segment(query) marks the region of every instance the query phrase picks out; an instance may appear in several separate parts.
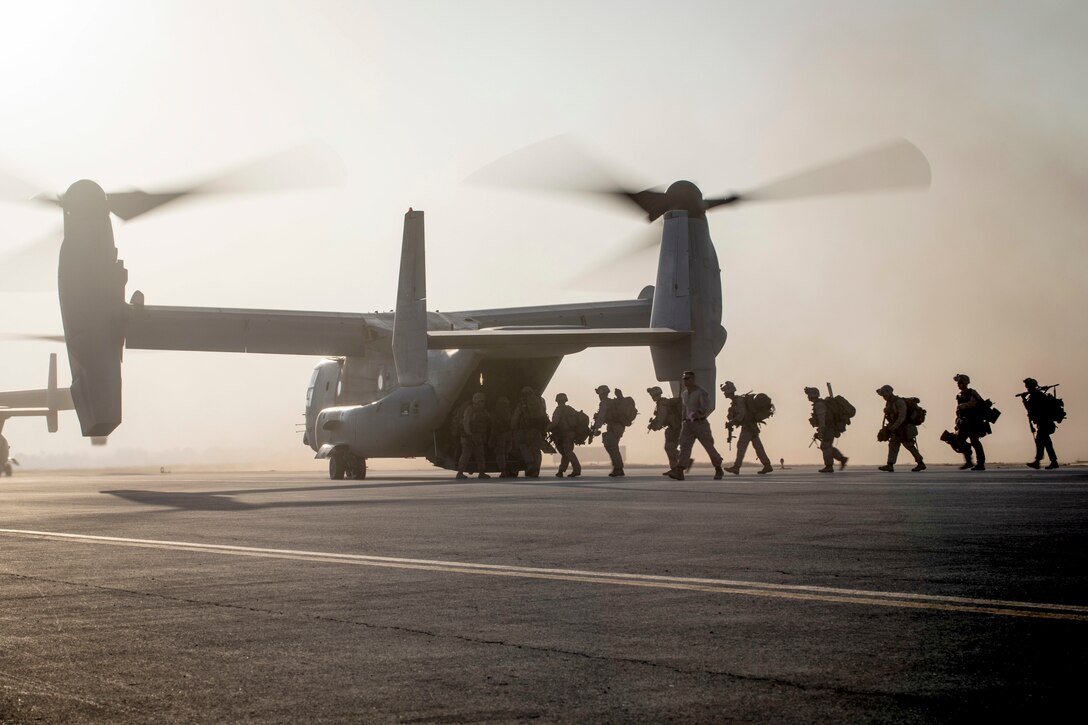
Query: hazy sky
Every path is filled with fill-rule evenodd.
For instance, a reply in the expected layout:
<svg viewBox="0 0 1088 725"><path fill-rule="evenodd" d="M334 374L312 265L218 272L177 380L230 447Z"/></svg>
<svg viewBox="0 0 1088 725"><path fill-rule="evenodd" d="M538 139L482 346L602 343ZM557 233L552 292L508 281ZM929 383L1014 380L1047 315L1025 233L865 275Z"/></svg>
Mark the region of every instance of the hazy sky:
<svg viewBox="0 0 1088 725"><path fill-rule="evenodd" d="M956 459L936 437L953 422L955 372L965 372L1005 413L986 442L992 460L1026 461L1034 452L1017 393L1025 376L1058 383L1071 415L1054 439L1062 460L1088 457L1088 337L1084 323L1088 261L1088 80L1088 8L1079 2L700 2L677 3L585 2L14 2L0 0L0 161L57 192L85 176L111 189L183 182L301 142L320 139L341 154L350 176L346 188L184 203L114 230L131 282L153 304L371 311L393 307L402 214L410 206L427 211L430 308L442 310L630 297L653 280L655 257L641 254L573 290L566 281L644 229L637 217L553 195L515 193L463 184L468 175L511 150L569 132L652 185L690 178L710 194L747 187L896 137L908 137L927 154L934 173L930 191L752 205L715 214L710 225L722 264L728 343L718 359L720 376L771 394L779 408L764 436L771 457L817 465L802 387L830 381L860 409L840 447L856 461L881 462L879 384L922 399L930 414L919 441L928 461ZM47 435L42 420L11 420L4 430L16 453L85 452L107 461L124 449L239 448L306 467L310 453L297 430L313 358L129 351L125 357L125 420L106 449L89 450L72 413L62 415L60 434ZM648 352L612 348L566 358L546 397L565 390L576 406L590 409L601 382L635 393L645 415L653 376ZM3 295L0 332L61 331L54 292ZM5 342L0 389L43 386L49 344ZM1 204L5 232L0 253L47 234L61 222L56 210ZM644 415L624 439L634 460L658 459L660 438L644 434Z"/></svg>

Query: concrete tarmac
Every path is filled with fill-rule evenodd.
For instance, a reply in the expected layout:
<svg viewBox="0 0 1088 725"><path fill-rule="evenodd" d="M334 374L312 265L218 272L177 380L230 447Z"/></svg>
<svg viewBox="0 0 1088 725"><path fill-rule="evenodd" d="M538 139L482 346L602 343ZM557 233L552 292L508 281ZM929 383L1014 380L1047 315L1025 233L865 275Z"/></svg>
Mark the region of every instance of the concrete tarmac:
<svg viewBox="0 0 1088 725"><path fill-rule="evenodd" d="M0 480L0 721L310 722L949 721L985 717L1039 719L1079 706L1088 660L1088 477L1084 469L964 471L935 467L919 474L856 469L822 476L813 467L757 476L752 468L720 482L700 474L675 483L650 470L614 480L603 476L455 482L447 472L381 474L364 481L334 481L315 473L33 474Z"/></svg>

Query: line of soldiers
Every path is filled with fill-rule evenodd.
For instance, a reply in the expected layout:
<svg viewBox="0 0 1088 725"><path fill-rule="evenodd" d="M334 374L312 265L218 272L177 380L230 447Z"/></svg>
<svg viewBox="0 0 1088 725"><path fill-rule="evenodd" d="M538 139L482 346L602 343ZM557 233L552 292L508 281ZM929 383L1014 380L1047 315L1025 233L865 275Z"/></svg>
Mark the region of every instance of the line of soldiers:
<svg viewBox="0 0 1088 725"><path fill-rule="evenodd" d="M562 458L556 477L580 477L582 468L574 449L600 435L613 465L609 477L625 476L619 442L637 414L634 403L617 388L613 398L607 385L596 388L600 403L590 426L587 415L570 407L566 393L556 394L556 407L549 419L543 399L530 386L523 387L517 407L511 413L508 399L500 397L492 411L486 410L484 393L476 393L460 418L461 454L456 478L467 478L464 472L474 456L479 477L485 479L485 445L492 446L502 478L518 475L506 466L511 446L518 445L528 478L539 476L543 450L549 450L548 439ZM738 475L750 444L763 467L756 473L767 474L774 470L760 436L760 428L775 411L769 397L761 393L738 394L735 383L726 380L719 389L730 403L727 414L728 443L739 428L735 461L727 468L716 446L707 416L711 407L710 394L696 383L694 371L683 372L680 398L667 398L657 385L647 389L655 408L647 429L664 432L664 448L670 469L663 474L680 481L692 465L692 450L697 440L705 450L714 468L714 478L720 480L725 472ZM970 377L960 372L953 378L958 388L954 432L945 431L940 438L965 457L961 469L985 470L986 455L981 441L1001 413L970 386ZM892 473L901 447L914 457L916 473L927 468L917 444L918 426L925 421L926 412L917 398L897 396L890 384L875 390L885 401L883 422L876 440L888 443L887 463L878 469ZM814 440L819 442L824 464L821 473L834 473L836 461L841 471L849 460L835 445L857 410L840 396L821 397L818 387L805 387L804 392L813 407L810 422L815 429ZM1065 417L1063 402L1048 392L1058 386L1040 386L1034 378L1024 379L1025 392L1020 394L1036 444L1036 456L1027 466L1039 469L1044 453L1049 456L1048 470L1060 467L1050 437Z"/></svg>

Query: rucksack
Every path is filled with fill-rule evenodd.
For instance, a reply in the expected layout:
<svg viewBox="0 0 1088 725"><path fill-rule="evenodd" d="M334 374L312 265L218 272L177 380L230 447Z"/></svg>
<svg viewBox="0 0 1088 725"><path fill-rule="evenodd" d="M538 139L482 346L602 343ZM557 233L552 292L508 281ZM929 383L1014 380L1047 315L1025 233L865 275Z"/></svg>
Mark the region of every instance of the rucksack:
<svg viewBox="0 0 1088 725"><path fill-rule="evenodd" d="M591 429L589 416L583 410L575 410L573 417L573 423L572 430L574 434L574 442L578 445L584 445L589 437Z"/></svg>
<svg viewBox="0 0 1088 725"><path fill-rule="evenodd" d="M662 422L665 427L677 426L681 425L683 417L682 408L682 402L680 398L667 398L668 418Z"/></svg>
<svg viewBox="0 0 1088 725"><path fill-rule="evenodd" d="M1064 401L1049 393L1044 393L1041 399L1043 404L1040 406L1041 412L1047 420L1056 424L1064 421L1066 417L1066 413L1064 409Z"/></svg>
<svg viewBox="0 0 1088 725"><path fill-rule="evenodd" d="M766 393L750 393L745 395L745 408L750 422L755 423L761 423L774 414L775 410L772 400Z"/></svg>
<svg viewBox="0 0 1088 725"><path fill-rule="evenodd" d="M825 399L832 426L837 434L842 434L850 423L852 418L856 415L856 409L848 400L841 396L833 396Z"/></svg>
<svg viewBox="0 0 1088 725"><path fill-rule="evenodd" d="M907 414L906 423L914 425L920 425L925 422L927 411L921 407L919 398L916 397L904 398L907 406Z"/></svg>
<svg viewBox="0 0 1088 725"><path fill-rule="evenodd" d="M635 402L632 397L625 397L615 399L613 403L615 412L615 422L620 425L631 426L638 414Z"/></svg>

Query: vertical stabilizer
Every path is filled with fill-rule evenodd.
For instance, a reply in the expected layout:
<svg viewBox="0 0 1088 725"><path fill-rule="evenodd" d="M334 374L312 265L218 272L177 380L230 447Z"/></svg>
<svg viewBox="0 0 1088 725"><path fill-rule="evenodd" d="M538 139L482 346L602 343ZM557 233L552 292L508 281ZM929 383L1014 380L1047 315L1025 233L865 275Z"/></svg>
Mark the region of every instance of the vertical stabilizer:
<svg viewBox="0 0 1088 725"><path fill-rule="evenodd" d="M690 338L680 342L650 346L657 379L662 382L679 380L682 372L689 369L696 373L696 382L713 394L716 383L716 356L725 343L725 330L721 327L722 301L720 270L705 218L689 218L687 211L671 211L664 215L664 226L650 326L692 331Z"/></svg>
<svg viewBox="0 0 1088 725"><path fill-rule="evenodd" d="M417 386L426 383L428 377L425 248L423 212L410 209L405 216L397 299L393 329L393 353L398 381L401 386Z"/></svg>
<svg viewBox="0 0 1088 725"><path fill-rule="evenodd" d="M46 415L48 432L52 433L56 433L59 427L58 420L59 398L57 383L57 353L51 353L50 356L48 377L46 393L46 403L47 411Z"/></svg>

